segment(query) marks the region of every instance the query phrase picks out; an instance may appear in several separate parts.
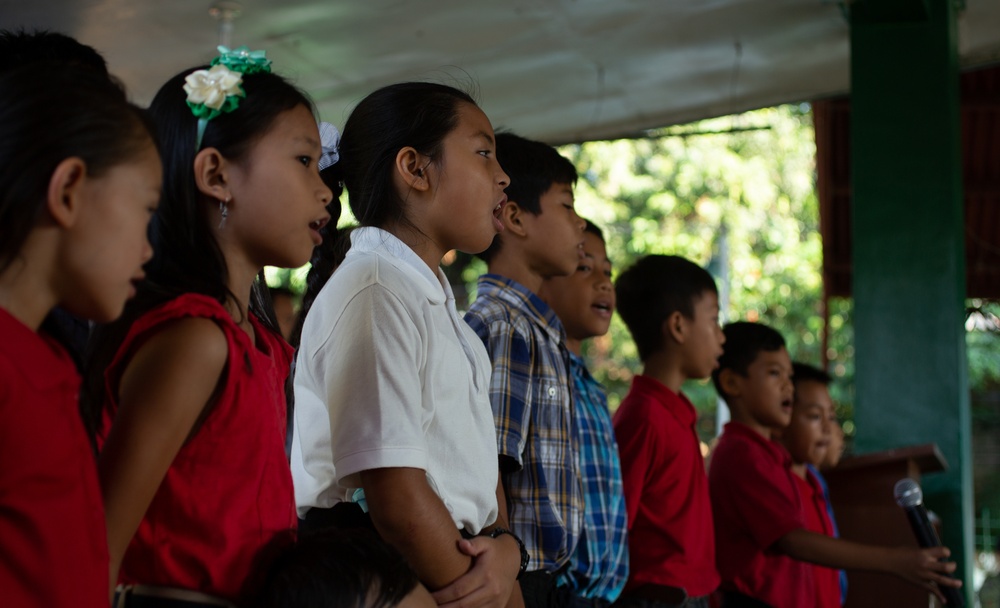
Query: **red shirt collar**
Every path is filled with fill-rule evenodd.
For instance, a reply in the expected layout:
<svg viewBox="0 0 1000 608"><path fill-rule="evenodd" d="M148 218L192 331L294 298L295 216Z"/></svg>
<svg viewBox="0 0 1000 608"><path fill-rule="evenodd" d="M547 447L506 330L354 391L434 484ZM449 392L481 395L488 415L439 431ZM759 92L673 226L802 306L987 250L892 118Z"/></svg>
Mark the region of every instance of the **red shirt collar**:
<svg viewBox="0 0 1000 608"><path fill-rule="evenodd" d="M658 380L641 374L633 377L632 384L632 390L645 395L664 405L668 412L672 414L683 426L693 426L697 420L697 412L687 397L682 393L676 393Z"/></svg>
<svg viewBox="0 0 1000 608"><path fill-rule="evenodd" d="M750 441L755 442L762 447L773 457L775 461L780 463L787 468L791 465L792 461L789 453L785 447L779 443L771 439L764 437L748 426L740 422L732 421L725 425L724 430L725 434L732 434Z"/></svg>
<svg viewBox="0 0 1000 608"><path fill-rule="evenodd" d="M78 377L72 359L62 346L52 338L32 330L10 314L7 310L0 308L0 336L4 336L0 343L0 355L4 356L35 389L43 389L65 382L78 382Z"/></svg>

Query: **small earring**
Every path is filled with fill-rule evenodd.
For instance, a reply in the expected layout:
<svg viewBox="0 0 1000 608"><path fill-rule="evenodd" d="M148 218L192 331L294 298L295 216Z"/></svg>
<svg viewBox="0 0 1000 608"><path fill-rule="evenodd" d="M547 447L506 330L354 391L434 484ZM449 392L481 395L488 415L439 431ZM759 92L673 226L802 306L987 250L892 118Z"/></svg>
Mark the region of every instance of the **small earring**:
<svg viewBox="0 0 1000 608"><path fill-rule="evenodd" d="M231 199L231 195L227 195L226 199L224 201L220 200L219 205L221 217L220 222L218 228L221 229L223 228L226 222L228 215L228 209L227 204Z"/></svg>

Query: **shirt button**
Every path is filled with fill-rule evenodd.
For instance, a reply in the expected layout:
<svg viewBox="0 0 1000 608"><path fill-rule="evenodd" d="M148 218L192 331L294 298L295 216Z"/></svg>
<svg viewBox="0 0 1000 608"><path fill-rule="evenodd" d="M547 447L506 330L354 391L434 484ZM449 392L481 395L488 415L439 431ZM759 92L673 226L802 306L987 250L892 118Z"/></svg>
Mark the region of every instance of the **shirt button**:
<svg viewBox="0 0 1000 608"><path fill-rule="evenodd" d="M555 397L557 392L555 387L549 387L548 392L549 396L551 397Z"/></svg>

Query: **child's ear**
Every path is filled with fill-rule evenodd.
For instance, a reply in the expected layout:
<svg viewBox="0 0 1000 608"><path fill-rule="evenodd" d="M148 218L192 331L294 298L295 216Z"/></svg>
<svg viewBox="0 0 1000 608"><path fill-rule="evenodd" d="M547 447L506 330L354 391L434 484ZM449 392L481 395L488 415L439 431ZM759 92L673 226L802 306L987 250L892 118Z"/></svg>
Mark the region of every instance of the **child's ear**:
<svg viewBox="0 0 1000 608"><path fill-rule="evenodd" d="M682 344L686 341L687 325L685 317L678 311L673 311L662 324L661 329L664 339L668 339L678 344Z"/></svg>
<svg viewBox="0 0 1000 608"><path fill-rule="evenodd" d="M400 149L396 156L395 165L396 173L402 180L407 189L419 191L427 191L430 187L428 172L432 160L420 153L410 146Z"/></svg>
<svg viewBox="0 0 1000 608"><path fill-rule="evenodd" d="M212 198L221 201L228 200L231 196L229 191L230 185L229 178L230 162L215 148L210 147L200 150L194 160L194 173L196 185L199 191Z"/></svg>
<svg viewBox="0 0 1000 608"><path fill-rule="evenodd" d="M47 194L47 210L52 218L60 227L67 228L74 224L79 213L82 202L82 192L87 176L86 165L80 157L71 157L64 160L57 165L50 178Z"/></svg>
<svg viewBox="0 0 1000 608"><path fill-rule="evenodd" d="M731 369L726 368L719 371L719 383L723 391L729 396L738 397L741 392L741 384L739 381L739 376Z"/></svg>
<svg viewBox="0 0 1000 608"><path fill-rule="evenodd" d="M515 202L509 201L502 206L500 213L500 220L504 227L504 232L511 232L519 236L525 236L527 232L525 224L523 220L524 216L527 212Z"/></svg>

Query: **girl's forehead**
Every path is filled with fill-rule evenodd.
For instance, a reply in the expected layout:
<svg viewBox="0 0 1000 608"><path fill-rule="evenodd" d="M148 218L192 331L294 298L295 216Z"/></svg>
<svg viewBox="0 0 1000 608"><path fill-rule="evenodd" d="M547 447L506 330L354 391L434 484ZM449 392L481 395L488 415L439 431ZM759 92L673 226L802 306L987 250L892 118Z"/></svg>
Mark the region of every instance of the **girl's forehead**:
<svg viewBox="0 0 1000 608"><path fill-rule="evenodd" d="M471 137L484 136L492 141L494 137L494 132L491 124L488 118L482 110L476 105L465 102L460 102L457 111L457 121L455 131L464 136Z"/></svg>
<svg viewBox="0 0 1000 608"><path fill-rule="evenodd" d="M272 130L274 130L274 126L279 124L286 127L291 126L301 127L302 126L307 126L318 133L318 126L312 113L307 107L300 104L284 110L276 114L272 123Z"/></svg>
<svg viewBox="0 0 1000 608"><path fill-rule="evenodd" d="M284 140L305 143L314 147L320 147L320 137L317 123L308 108L299 105L282 112L276 116L269 128L261 139L266 140L272 144L279 140Z"/></svg>

